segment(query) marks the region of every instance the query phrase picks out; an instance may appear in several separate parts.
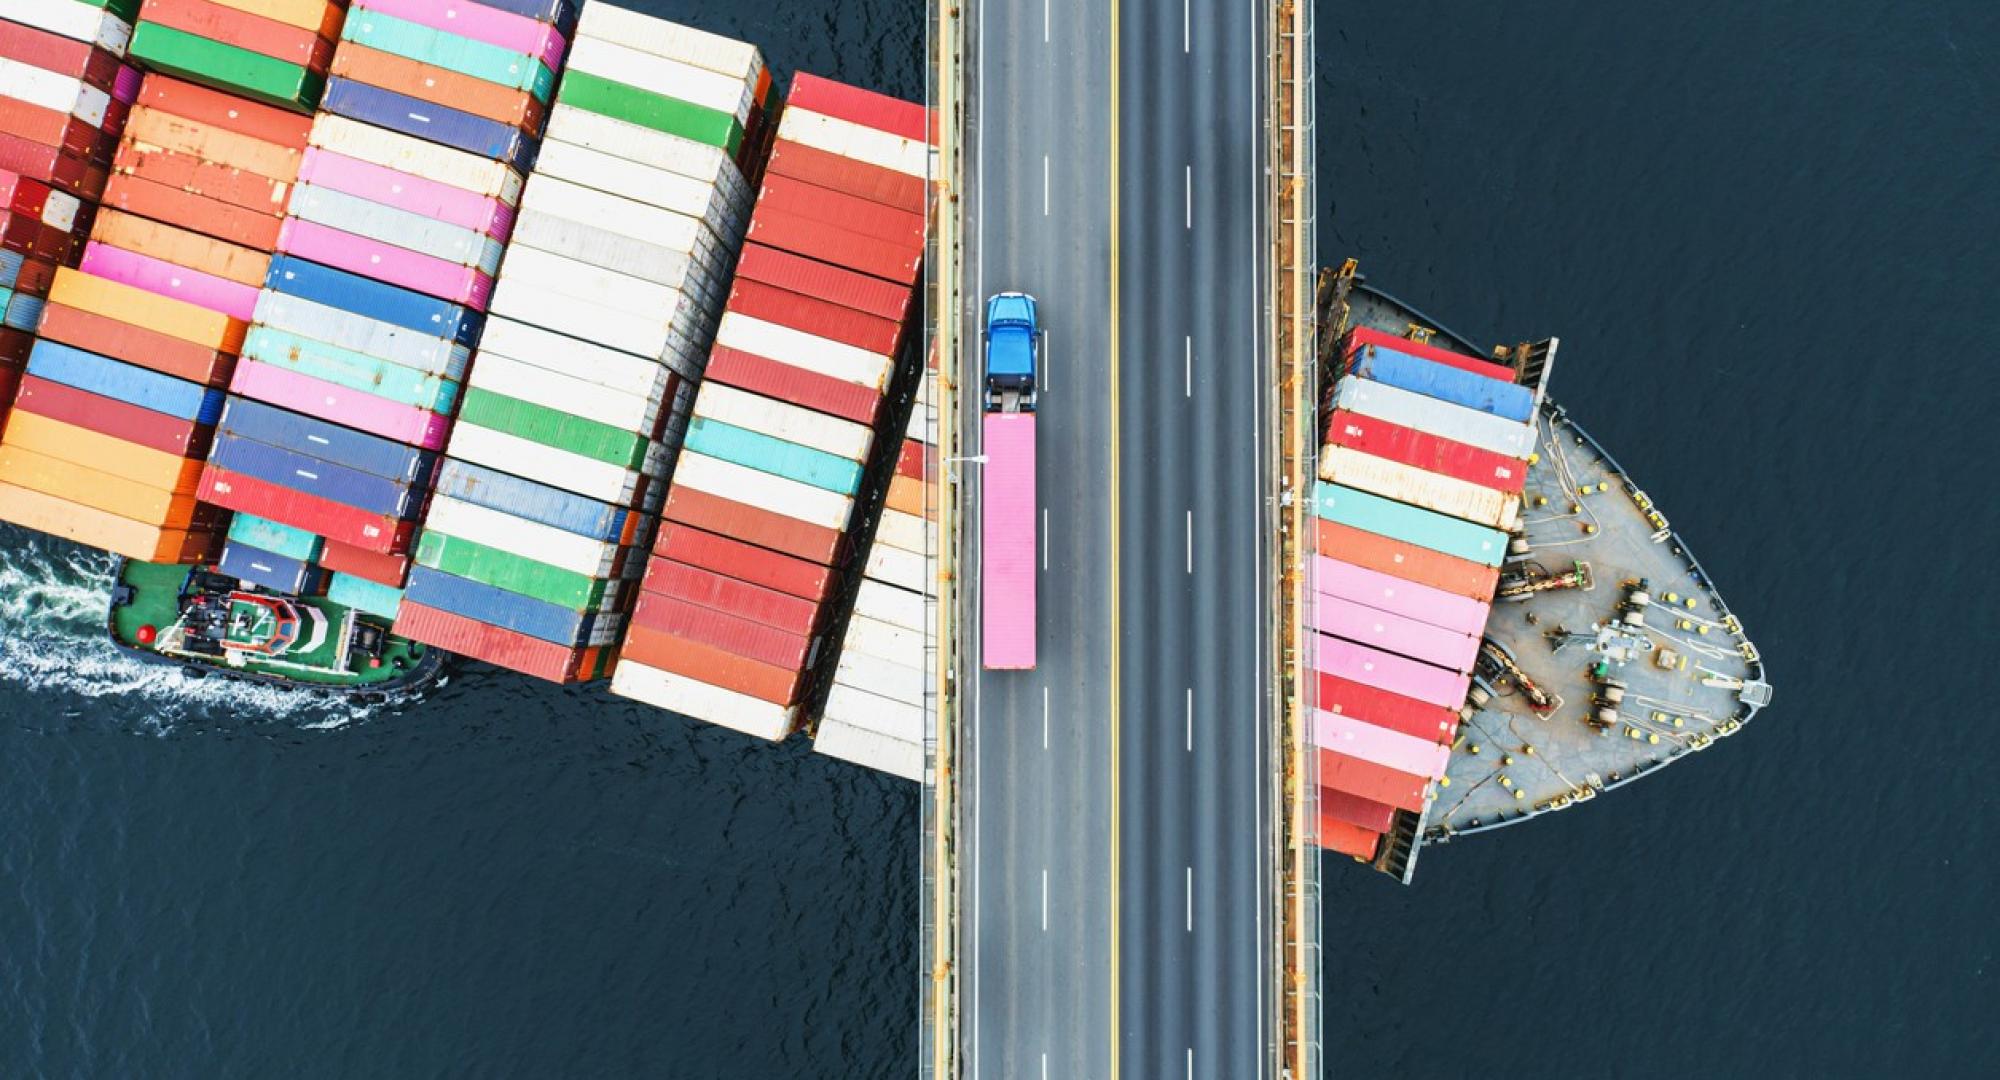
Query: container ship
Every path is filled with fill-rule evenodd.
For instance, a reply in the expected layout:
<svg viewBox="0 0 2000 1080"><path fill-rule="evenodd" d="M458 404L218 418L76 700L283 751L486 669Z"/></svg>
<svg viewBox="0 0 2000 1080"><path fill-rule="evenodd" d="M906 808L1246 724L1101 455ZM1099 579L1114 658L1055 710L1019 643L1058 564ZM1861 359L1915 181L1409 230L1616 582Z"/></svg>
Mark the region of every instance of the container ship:
<svg viewBox="0 0 2000 1080"><path fill-rule="evenodd" d="M1315 550L1306 568L1309 679L1321 846L1408 882L1421 847L1580 805L1735 735L1772 698L1761 655L1689 547L1636 481L1545 392L1559 346L1555 339L1483 351L1420 311L1364 283L1352 262L1322 274L1319 292L1319 431L1311 509Z"/></svg>

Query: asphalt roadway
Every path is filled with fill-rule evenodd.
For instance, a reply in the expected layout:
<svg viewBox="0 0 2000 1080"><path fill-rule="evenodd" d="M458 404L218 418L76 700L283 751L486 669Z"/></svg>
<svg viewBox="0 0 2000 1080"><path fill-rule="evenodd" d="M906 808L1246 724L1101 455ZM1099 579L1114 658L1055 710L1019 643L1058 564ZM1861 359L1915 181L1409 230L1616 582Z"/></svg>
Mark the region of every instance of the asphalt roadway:
<svg viewBox="0 0 2000 1080"><path fill-rule="evenodd" d="M1266 689L1264 552L1270 485L1262 454L1271 363L1261 319L1269 300L1264 277L1263 9L1259 3L974 0L970 30L968 293L977 300L1006 289L1037 295L1047 336L1038 423L1039 511L1045 515L1038 668L1028 672L969 672L963 797L960 1004L963 1073L968 1077L1261 1077L1273 1074L1272 742ZM965 462L966 578L978 582L979 465ZM966 349L964 430L977 432L978 349ZM977 658L977 607L960 613Z"/></svg>

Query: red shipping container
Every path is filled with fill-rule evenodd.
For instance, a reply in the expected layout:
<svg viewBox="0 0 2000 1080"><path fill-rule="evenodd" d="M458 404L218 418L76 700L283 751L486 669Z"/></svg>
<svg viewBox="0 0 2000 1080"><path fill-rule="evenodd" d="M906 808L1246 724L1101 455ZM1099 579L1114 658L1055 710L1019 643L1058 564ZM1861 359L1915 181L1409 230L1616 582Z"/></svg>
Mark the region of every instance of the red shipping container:
<svg viewBox="0 0 2000 1080"><path fill-rule="evenodd" d="M15 401L16 408L163 452L191 458L206 457L214 428L29 375L22 378Z"/></svg>
<svg viewBox="0 0 2000 1080"><path fill-rule="evenodd" d="M33 296L47 296L50 290L59 267L57 263L37 256L31 256L24 259L16 278L14 288L17 293Z"/></svg>
<svg viewBox="0 0 2000 1080"><path fill-rule="evenodd" d="M925 215L902 210L867 199L786 176L768 176L761 187L756 205L758 210L778 211L821 222L836 223L846 230L920 252L925 244Z"/></svg>
<svg viewBox="0 0 2000 1080"><path fill-rule="evenodd" d="M1514 495L1523 491L1528 468L1526 461L1345 410L1336 410L1328 420L1326 442Z"/></svg>
<svg viewBox="0 0 2000 1080"><path fill-rule="evenodd" d="M1329 788L1402 809L1418 812L1423 808L1426 781L1421 778L1324 748L1317 748L1320 785Z"/></svg>
<svg viewBox="0 0 2000 1080"><path fill-rule="evenodd" d="M1475 599L1491 601L1496 591L1499 569L1491 567L1318 518L1315 523L1317 551L1345 562Z"/></svg>
<svg viewBox="0 0 2000 1080"><path fill-rule="evenodd" d="M202 347L191 341L60 304L46 304L39 333L44 337L203 385L226 386L235 360L232 354Z"/></svg>
<svg viewBox="0 0 2000 1080"><path fill-rule="evenodd" d="M896 470L897 474L921 481L926 478L926 467L930 457L930 448L921 442L913 439L905 439L900 448Z"/></svg>
<svg viewBox="0 0 2000 1080"><path fill-rule="evenodd" d="M575 650L403 599L392 629L396 635L518 672L561 684L583 681L583 667L597 657L596 649Z"/></svg>
<svg viewBox="0 0 2000 1080"><path fill-rule="evenodd" d="M796 701L804 680L803 672L765 664L689 638L657 631L645 626L631 625L620 648L621 659L685 676L779 705L790 705Z"/></svg>
<svg viewBox="0 0 2000 1080"><path fill-rule="evenodd" d="M813 639L804 635L792 634L752 620L652 592L641 592L630 617L633 624L699 641L740 656L792 670L802 670L812 653Z"/></svg>
<svg viewBox="0 0 2000 1080"><path fill-rule="evenodd" d="M250 101L241 97L155 73L146 76L136 103L201 123L303 151L313 122L313 117Z"/></svg>
<svg viewBox="0 0 2000 1080"><path fill-rule="evenodd" d="M275 251L284 219L162 185L132 174L121 173L110 178L104 189L103 205L170 224L263 252Z"/></svg>
<svg viewBox="0 0 2000 1080"><path fill-rule="evenodd" d="M686 525L668 522L661 527L653 549L656 554L681 563L731 575L739 579L815 603L826 599L836 576L829 568Z"/></svg>
<svg viewBox="0 0 2000 1080"><path fill-rule="evenodd" d="M1364 326L1356 326L1350 330L1348 339L1342 354L1350 359L1362 345L1373 344L1382 345L1412 356L1430 360L1486 377L1509 383L1514 382L1514 372L1506 367L1434 345L1421 344L1387 332Z"/></svg>
<svg viewBox="0 0 2000 1080"><path fill-rule="evenodd" d="M841 83L805 72L798 72L794 76L786 101L788 105L844 120L920 142L928 142L929 113L923 105Z"/></svg>
<svg viewBox="0 0 2000 1080"><path fill-rule="evenodd" d="M1334 789L1322 786L1318 793L1320 813L1377 834L1388 833L1395 813L1395 808Z"/></svg>
<svg viewBox="0 0 2000 1080"><path fill-rule="evenodd" d="M117 141L116 128L107 129L87 122L72 115L37 106L16 98L0 97L0 130L40 144L55 147L96 164L106 164ZM33 170L15 168L19 172L40 178Z"/></svg>
<svg viewBox="0 0 2000 1080"><path fill-rule="evenodd" d="M818 220L767 208L760 204L753 212L747 235L748 239L864 272L909 286L916 283L923 253L922 247L885 241Z"/></svg>
<svg viewBox="0 0 2000 1080"><path fill-rule="evenodd" d="M678 485L670 489L664 510L665 518L739 539L826 566L833 566L844 550L845 538L842 533Z"/></svg>
<svg viewBox="0 0 2000 1080"><path fill-rule="evenodd" d="M204 472L199 492L201 498L218 506L262 517L382 554L407 552L414 523L365 511L210 465Z"/></svg>
<svg viewBox="0 0 2000 1080"><path fill-rule="evenodd" d="M742 279L739 275L731 290L726 309L779 325L804 331L881 355L894 355L901 337L901 325L835 304L761 283Z"/></svg>
<svg viewBox="0 0 2000 1080"><path fill-rule="evenodd" d="M201 0L146 0L140 16L143 20L156 23L200 37L236 46L252 52L323 72L332 57L334 44L313 32L246 11Z"/></svg>
<svg viewBox="0 0 2000 1080"><path fill-rule="evenodd" d="M1457 713L1442 707L1365 685L1322 672L1315 672L1318 709L1354 718L1376 726L1440 744L1450 743L1457 726Z"/></svg>
<svg viewBox="0 0 2000 1080"><path fill-rule="evenodd" d="M736 281L754 281L837 304L903 325L908 320L914 295L912 290L876 277L761 244L745 244L736 271Z"/></svg>
<svg viewBox="0 0 2000 1080"><path fill-rule="evenodd" d="M136 144L128 141L120 144L113 162L115 174L129 174L160 185L274 217L284 215L291 189L290 178L274 178L181 153Z"/></svg>
<svg viewBox="0 0 2000 1080"><path fill-rule="evenodd" d="M69 77L78 79L107 94L111 93L122 65L118 57L110 51L85 42L9 21L0 20L0 57L25 63Z"/></svg>
<svg viewBox="0 0 2000 1080"><path fill-rule="evenodd" d="M1373 860L1380 839L1379 835L1342 821L1322 812L1319 816L1319 834L1316 841L1323 848L1365 860Z"/></svg>
<svg viewBox="0 0 2000 1080"><path fill-rule="evenodd" d="M14 133L0 123L0 168L36 178L78 197L95 200L104 189L108 172L106 166L62 151L59 147L43 144Z"/></svg>
<svg viewBox="0 0 2000 1080"><path fill-rule="evenodd" d="M23 367L26 363L35 338L33 333L10 327L0 327L0 366Z"/></svg>
<svg viewBox="0 0 2000 1080"><path fill-rule="evenodd" d="M820 607L815 602L788 595L706 569L661 558L650 561L641 584L643 590L724 612L801 636L811 635L816 628Z"/></svg>
<svg viewBox="0 0 2000 1080"><path fill-rule="evenodd" d="M318 565L329 571L347 574L394 588L402 588L407 580L409 559L407 555L374 552L347 544L328 540L323 545Z"/></svg>
<svg viewBox="0 0 2000 1080"><path fill-rule="evenodd" d="M705 378L873 427L880 412L884 397L871 388L842 380L803 368L719 345L712 349Z"/></svg>
<svg viewBox="0 0 2000 1080"><path fill-rule="evenodd" d="M924 214L927 208L926 182L922 178L783 139L776 139L767 165L767 174L786 176L868 199L915 214Z"/></svg>
<svg viewBox="0 0 2000 1080"><path fill-rule="evenodd" d="M55 192L49 185L17 173L0 170L0 212L10 212L39 221L43 220L49 197Z"/></svg>
<svg viewBox="0 0 2000 1080"><path fill-rule="evenodd" d="M82 232L62 229L50 225L34 216L12 211L0 212L0 248L61 263L68 263L84 241Z"/></svg>

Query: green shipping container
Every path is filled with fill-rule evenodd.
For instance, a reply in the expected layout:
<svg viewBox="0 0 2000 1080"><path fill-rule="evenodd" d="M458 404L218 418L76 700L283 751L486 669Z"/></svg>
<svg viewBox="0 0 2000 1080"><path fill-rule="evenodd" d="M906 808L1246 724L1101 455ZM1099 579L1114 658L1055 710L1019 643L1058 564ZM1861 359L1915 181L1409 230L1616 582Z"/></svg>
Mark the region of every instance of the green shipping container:
<svg viewBox="0 0 2000 1080"><path fill-rule="evenodd" d="M1319 481L1315 488L1315 513L1321 518L1493 567L1502 564L1508 537L1499 531L1336 484Z"/></svg>
<svg viewBox="0 0 2000 1080"><path fill-rule="evenodd" d="M76 0L83 6L95 8L110 12L129 22L137 20L139 11L143 4L143 0Z"/></svg>
<svg viewBox="0 0 2000 1080"><path fill-rule="evenodd" d="M514 89L528 91L545 104L556 84L556 74L536 58L485 42L445 32L363 8L355 8L343 26L342 37L348 41Z"/></svg>
<svg viewBox="0 0 2000 1080"><path fill-rule="evenodd" d="M571 70L565 75L557 95L557 102L724 149L731 157L737 154L744 136L743 127L731 115L627 85L585 72Z"/></svg>
<svg viewBox="0 0 2000 1080"><path fill-rule="evenodd" d="M324 538L307 531L249 514L239 512L233 516L228 531L229 539L304 562L315 562L320 554Z"/></svg>
<svg viewBox="0 0 2000 1080"><path fill-rule="evenodd" d="M475 581L581 613L599 609L616 581L590 577L461 538L448 536L433 529L425 529L419 540L415 558L419 565Z"/></svg>
<svg viewBox="0 0 2000 1080"><path fill-rule="evenodd" d="M298 112L312 113L323 90L324 76L291 63L155 23L142 22L137 26L127 55L156 70Z"/></svg>
<svg viewBox="0 0 2000 1080"><path fill-rule="evenodd" d="M641 469L652 443L648 437L544 406L500 395L475 386L466 389L458 419L628 469Z"/></svg>
<svg viewBox="0 0 2000 1080"><path fill-rule="evenodd" d="M851 497L858 489L862 475L861 465L817 449L796 444L761 433L696 416L689 424L683 445L687 449Z"/></svg>
<svg viewBox="0 0 2000 1080"><path fill-rule="evenodd" d="M420 409L449 414L458 397L459 384L446 378L361 353L260 325L249 332L240 355Z"/></svg>
<svg viewBox="0 0 2000 1080"><path fill-rule="evenodd" d="M326 595L330 601L393 621L399 610L403 590L351 575L336 573L331 576Z"/></svg>

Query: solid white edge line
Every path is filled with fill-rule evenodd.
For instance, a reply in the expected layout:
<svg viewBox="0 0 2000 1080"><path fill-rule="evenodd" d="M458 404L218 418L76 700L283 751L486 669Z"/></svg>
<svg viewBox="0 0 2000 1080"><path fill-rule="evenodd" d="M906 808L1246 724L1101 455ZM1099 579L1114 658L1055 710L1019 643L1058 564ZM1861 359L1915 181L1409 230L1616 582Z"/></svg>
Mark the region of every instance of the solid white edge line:
<svg viewBox="0 0 2000 1080"><path fill-rule="evenodd" d="M978 859L983 848L980 837L983 820L978 813L981 771L977 751L982 715L982 679L975 677L973 683L972 724L969 734L972 755L971 774L972 851L969 865L972 888L972 926L980 926L982 881ZM976 105L977 131L975 174L978 180L975 196L977 259L975 274L976 304L984 301L985 230L984 200L985 90L982 84ZM981 936L976 931L973 935L970 970L966 983L969 988L970 1006L971 1080L979 1080L981 1069L980 1018L984 1010L978 1007ZM978 64L983 79L987 23L984 4L980 4L978 14ZM983 512L983 482L978 490ZM984 587L982 575L977 581L979 589ZM975 616L971 624L976 628L979 622Z"/></svg>

